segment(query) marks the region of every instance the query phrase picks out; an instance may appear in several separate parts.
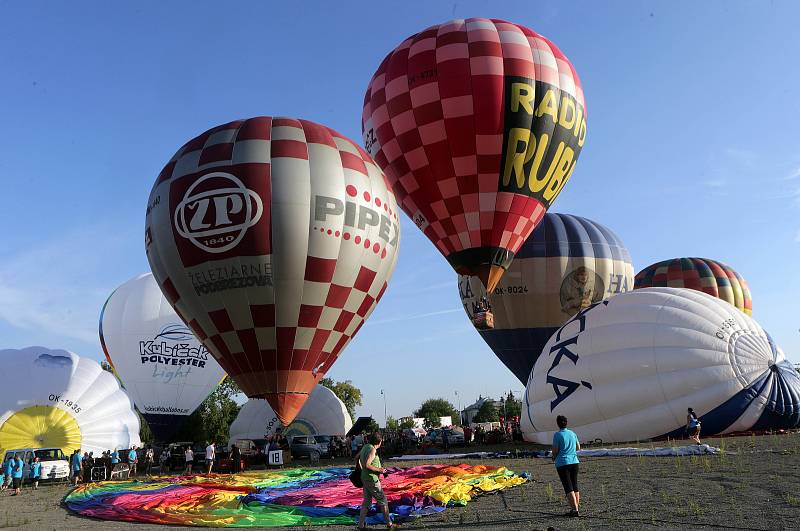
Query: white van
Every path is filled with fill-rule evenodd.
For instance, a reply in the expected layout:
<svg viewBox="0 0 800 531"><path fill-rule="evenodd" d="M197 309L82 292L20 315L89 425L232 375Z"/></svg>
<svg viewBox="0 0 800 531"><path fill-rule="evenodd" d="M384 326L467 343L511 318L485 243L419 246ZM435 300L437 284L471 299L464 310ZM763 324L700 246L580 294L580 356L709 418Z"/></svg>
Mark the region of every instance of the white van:
<svg viewBox="0 0 800 531"><path fill-rule="evenodd" d="M30 464L33 462L34 456L39 458L41 466L40 473L40 480L62 479L69 477L70 469L68 458L60 448L25 448L8 450L3 457L3 464L9 456L22 457L24 462L23 477L27 482L30 476Z"/></svg>

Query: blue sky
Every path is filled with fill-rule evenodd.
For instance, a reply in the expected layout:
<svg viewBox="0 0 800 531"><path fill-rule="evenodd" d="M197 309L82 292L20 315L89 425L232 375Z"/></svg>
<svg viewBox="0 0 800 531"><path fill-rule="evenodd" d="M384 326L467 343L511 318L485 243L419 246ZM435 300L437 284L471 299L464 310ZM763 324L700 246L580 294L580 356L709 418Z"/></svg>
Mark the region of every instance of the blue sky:
<svg viewBox="0 0 800 531"><path fill-rule="evenodd" d="M149 269L143 248L144 212L149 191L160 168L185 141L216 124L257 114L309 117L359 141L362 97L372 74L385 54L407 36L438 22L473 16L504 18L527 26L553 40L572 61L583 81L588 107L588 136L575 173L551 210L585 216L611 227L629 247L636 271L657 260L681 256L703 256L729 263L749 281L754 300L754 316L796 362L800 360L797 265L800 261L800 107L798 103L800 36L796 29L800 6L793 2L529 2L240 2L230 6L217 2L0 2L0 178L3 190L0 224L4 228L0 252L0 348L17 348L38 344L101 359L96 322L104 299L119 283ZM400 260L385 298L328 375L351 380L364 391L365 404L358 413L384 418L380 389L385 388L389 415L404 416L426 398L440 395L464 406L475 398L523 388L482 341L460 309L455 275L433 246L404 217Z"/></svg>

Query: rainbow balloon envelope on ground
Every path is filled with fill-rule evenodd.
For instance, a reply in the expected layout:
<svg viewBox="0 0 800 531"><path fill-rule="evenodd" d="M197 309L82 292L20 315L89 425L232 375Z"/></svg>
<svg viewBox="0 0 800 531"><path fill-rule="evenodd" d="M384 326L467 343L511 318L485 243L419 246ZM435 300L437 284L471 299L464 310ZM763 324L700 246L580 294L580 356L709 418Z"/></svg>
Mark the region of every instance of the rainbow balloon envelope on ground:
<svg viewBox="0 0 800 531"><path fill-rule="evenodd" d="M81 515L108 520L216 527L267 527L301 525L353 524L357 519L363 491L353 486L348 478L350 468L309 469L297 468L230 475L206 475L156 478L146 481L124 481L93 483L78 486L64 500L68 509ZM381 480L393 517L402 520L443 511L449 505L465 505L473 496L518 485L527 481L526 476L517 474L503 467L437 464L394 470L385 478ZM377 514L374 505L369 514L368 523L382 523L382 515Z"/></svg>

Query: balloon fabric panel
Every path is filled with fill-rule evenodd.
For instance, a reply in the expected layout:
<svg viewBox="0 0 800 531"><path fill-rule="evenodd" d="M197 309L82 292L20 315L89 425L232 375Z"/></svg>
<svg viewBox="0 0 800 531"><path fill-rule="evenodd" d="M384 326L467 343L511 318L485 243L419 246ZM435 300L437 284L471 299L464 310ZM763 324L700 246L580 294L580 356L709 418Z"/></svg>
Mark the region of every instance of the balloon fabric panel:
<svg viewBox="0 0 800 531"><path fill-rule="evenodd" d="M403 41L380 65L366 92L362 120L365 145L387 175L403 209L460 274L479 275L485 286L492 290L499 276L570 178L586 136L585 103L580 81L572 65L555 45L528 28L504 21L475 18L450 22L431 27Z"/></svg>
<svg viewBox="0 0 800 531"><path fill-rule="evenodd" d="M348 479L350 468L290 469L270 472L163 478L154 478L143 482L127 481L92 483L80 485L65 497L64 502L69 510L85 516L103 519L178 525L233 527L268 527L296 525L354 524L362 498L362 489L354 487ZM465 505L476 495L512 487L524 483L528 476L516 474L503 467L472 466L462 465L428 465L402 469L393 469L388 477L381 480L394 519L407 519L445 510L448 505ZM373 505L368 517L368 524L382 524L382 517Z"/></svg>
<svg viewBox="0 0 800 531"><path fill-rule="evenodd" d="M316 383L322 378L380 300L396 263L399 240L399 221L395 201L383 175L365 151L331 129L308 121L283 118L260 117L229 123L210 130L186 144L164 168L151 193L146 229L147 253L153 272L170 303L248 396L267 398L283 424L290 424Z"/></svg>

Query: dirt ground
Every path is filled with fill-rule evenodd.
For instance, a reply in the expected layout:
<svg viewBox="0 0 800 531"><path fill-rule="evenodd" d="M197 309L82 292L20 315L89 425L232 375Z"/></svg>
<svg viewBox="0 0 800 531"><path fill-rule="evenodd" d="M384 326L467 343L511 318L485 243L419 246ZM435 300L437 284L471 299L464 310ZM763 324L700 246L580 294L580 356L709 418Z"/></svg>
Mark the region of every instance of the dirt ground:
<svg viewBox="0 0 800 531"><path fill-rule="evenodd" d="M767 530L800 528L800 434L705 439L706 443L724 449L720 456L678 457L582 458L580 477L583 515L577 519L561 516L567 509L560 483L550 459L464 460L468 462L506 466L515 471L532 473L533 480L524 485L491 495L478 497L468 505L404 524L402 529L472 529L476 530L589 529L740 529ZM64 485L47 485L36 491L26 489L21 496L11 497L4 491L0 497L0 527L36 530L95 529L182 529L147 525L93 520L73 515L61 506L61 501L70 489ZM329 526L330 531L353 527ZM413 466L415 462L402 462L403 466ZM648 444L641 446L661 446L665 443Z"/></svg>

